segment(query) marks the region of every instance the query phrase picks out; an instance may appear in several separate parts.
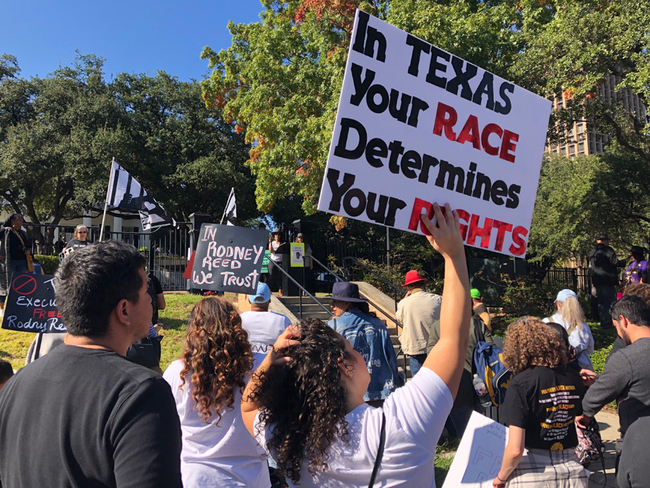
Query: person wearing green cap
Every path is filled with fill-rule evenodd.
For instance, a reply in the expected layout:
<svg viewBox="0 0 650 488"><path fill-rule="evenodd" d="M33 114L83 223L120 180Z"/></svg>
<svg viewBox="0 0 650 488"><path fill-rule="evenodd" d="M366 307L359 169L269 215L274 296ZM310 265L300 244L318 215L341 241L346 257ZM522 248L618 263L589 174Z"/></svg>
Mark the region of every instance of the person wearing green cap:
<svg viewBox="0 0 650 488"><path fill-rule="evenodd" d="M483 303L481 295L479 290L475 288L470 290L470 295L472 299L473 309L473 314L481 318L487 327L491 334L492 331L490 324L491 320L487 308Z"/></svg>

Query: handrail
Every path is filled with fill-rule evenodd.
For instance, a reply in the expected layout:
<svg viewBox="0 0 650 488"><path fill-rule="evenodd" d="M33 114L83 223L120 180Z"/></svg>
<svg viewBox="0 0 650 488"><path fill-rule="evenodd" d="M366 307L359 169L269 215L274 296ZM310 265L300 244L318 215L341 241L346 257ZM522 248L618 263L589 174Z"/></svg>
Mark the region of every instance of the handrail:
<svg viewBox="0 0 650 488"><path fill-rule="evenodd" d="M402 324L381 308L370 300L368 300L368 303L381 313L388 319L395 323L398 330L403 328ZM324 269L335 277L339 281L346 281L346 279L335 273L317 259L310 253L309 257ZM405 378L406 376L407 367L406 360L406 356L403 352L401 344L396 355L399 356L403 353L403 367ZM388 282L380 276L376 276L380 279L388 284L399 292L403 294L403 291L393 285L392 283ZM349 258L354 260L373 274L375 273L357 260L356 258L350 257ZM330 313L330 317L334 315ZM396 298L394 298L396 303L397 304Z"/></svg>
<svg viewBox="0 0 650 488"><path fill-rule="evenodd" d="M405 295L405 292L389 281L384 278L368 267L361 262L357 258L350 256L348 256L343 259L345 260L349 260L353 261L360 266L364 268L364 269L372 274L381 281L383 282L391 288L396 292L400 293L401 295Z"/></svg>
<svg viewBox="0 0 650 488"><path fill-rule="evenodd" d="M331 270L325 265L313 256L313 254L310 254L305 257L309 257L315 262L328 272L334 276L335 276L338 281L345 281L345 278L335 273Z"/></svg>
<svg viewBox="0 0 650 488"><path fill-rule="evenodd" d="M289 279L302 291L303 291L322 308L332 317L333 313L327 308L314 296L301 285L292 277L290 276L288 272L271 260L269 264L274 266L278 269ZM302 301L300 301L300 307L299 309L300 319L302 319Z"/></svg>
<svg viewBox="0 0 650 488"><path fill-rule="evenodd" d="M392 283L381 276L358 260L357 258L348 256L343 259L345 260L354 261L358 265L365 269L368 272L387 285L392 289L394 293L393 298L395 303L395 307L397 308L398 300L398 292L401 296L406 295L404 291L396 286Z"/></svg>

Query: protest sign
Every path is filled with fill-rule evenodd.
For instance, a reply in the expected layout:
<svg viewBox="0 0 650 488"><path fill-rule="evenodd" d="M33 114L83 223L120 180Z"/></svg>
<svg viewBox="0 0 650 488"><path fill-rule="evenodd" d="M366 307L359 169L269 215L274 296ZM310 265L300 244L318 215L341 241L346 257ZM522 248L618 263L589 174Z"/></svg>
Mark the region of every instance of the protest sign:
<svg viewBox="0 0 650 488"><path fill-rule="evenodd" d="M500 469L507 440L508 428L476 412L473 411L460 443L457 451L442 488L455 488L459 487L478 488L487 488L492 487L492 481L496 476Z"/></svg>
<svg viewBox="0 0 650 488"><path fill-rule="evenodd" d="M519 257L525 257L551 106L551 102L415 37L358 9L351 42L339 106L318 206L319 210L416 233L428 233L420 224L420 213L433 216L432 203L448 204L459 211L463 238L468 245Z"/></svg>
<svg viewBox="0 0 650 488"><path fill-rule="evenodd" d="M290 248L290 263L291 267L304 267L304 243L291 243Z"/></svg>
<svg viewBox="0 0 650 488"><path fill-rule="evenodd" d="M239 293L252 294L256 292L268 236L266 231L256 230L233 226L206 223L201 226L191 277L192 287L206 290L227 291Z"/></svg>
<svg viewBox="0 0 650 488"><path fill-rule="evenodd" d="M49 275L31 274L16 274L12 277L2 324L3 329L38 333L59 332L65 332L67 328L63 325L60 313L57 309L55 294L54 277Z"/></svg>

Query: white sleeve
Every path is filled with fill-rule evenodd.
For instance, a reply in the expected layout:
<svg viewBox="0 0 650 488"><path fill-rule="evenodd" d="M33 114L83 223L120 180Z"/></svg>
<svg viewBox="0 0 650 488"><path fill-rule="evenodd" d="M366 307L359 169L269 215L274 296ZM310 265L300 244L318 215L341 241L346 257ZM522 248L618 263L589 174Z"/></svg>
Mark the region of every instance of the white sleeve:
<svg viewBox="0 0 650 488"><path fill-rule="evenodd" d="M393 419L400 425L396 426L408 435L414 443L435 452L436 445L453 404L453 398L447 386L436 373L424 366L416 376L403 387L399 388L386 399L383 408L387 418Z"/></svg>
<svg viewBox="0 0 650 488"><path fill-rule="evenodd" d="M263 449L267 456L271 457L267 446L267 429L265 425L261 423L260 418L260 412L258 411L255 417L253 427L253 431L255 435L255 438L259 446Z"/></svg>

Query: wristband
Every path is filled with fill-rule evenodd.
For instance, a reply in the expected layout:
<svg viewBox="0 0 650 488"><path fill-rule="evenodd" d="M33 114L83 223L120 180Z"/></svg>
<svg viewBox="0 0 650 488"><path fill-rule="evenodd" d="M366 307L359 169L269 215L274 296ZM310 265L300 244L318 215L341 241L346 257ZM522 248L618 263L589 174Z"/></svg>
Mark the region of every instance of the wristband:
<svg viewBox="0 0 650 488"><path fill-rule="evenodd" d="M505 483L508 481L506 480L502 480L498 475L497 473L496 479L500 481L501 483Z"/></svg>

